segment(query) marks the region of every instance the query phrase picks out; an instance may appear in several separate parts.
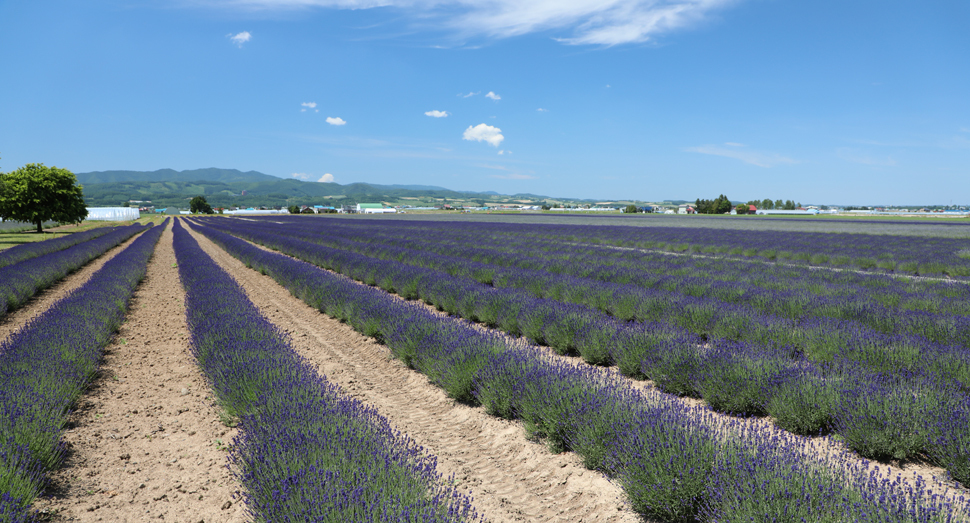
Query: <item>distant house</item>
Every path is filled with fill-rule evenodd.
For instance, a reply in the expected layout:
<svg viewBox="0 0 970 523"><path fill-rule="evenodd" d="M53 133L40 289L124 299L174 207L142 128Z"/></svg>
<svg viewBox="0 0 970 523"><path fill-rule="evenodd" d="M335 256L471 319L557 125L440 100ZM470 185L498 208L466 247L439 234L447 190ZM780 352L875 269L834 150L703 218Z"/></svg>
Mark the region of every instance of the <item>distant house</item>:
<svg viewBox="0 0 970 523"><path fill-rule="evenodd" d="M681 204L678 208L677 214L695 214L695 210L693 207L688 204Z"/></svg>

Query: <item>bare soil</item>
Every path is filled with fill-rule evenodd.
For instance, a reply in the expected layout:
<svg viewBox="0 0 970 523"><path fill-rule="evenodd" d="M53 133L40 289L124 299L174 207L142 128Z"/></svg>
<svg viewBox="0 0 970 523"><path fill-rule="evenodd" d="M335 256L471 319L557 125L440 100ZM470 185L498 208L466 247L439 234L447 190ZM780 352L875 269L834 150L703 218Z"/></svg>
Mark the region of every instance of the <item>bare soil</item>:
<svg viewBox="0 0 970 523"><path fill-rule="evenodd" d="M970 500L970 490L949 479L945 469L922 461L894 461L890 463L883 463L862 458L837 439L830 437L813 437L810 446L818 456L825 456L833 466L861 466L873 473L889 478L898 478L915 485L919 482L927 486L934 493L956 501L961 496ZM515 338L501 331L497 331L479 323L469 323L478 330L497 332L506 338L560 362L579 367L590 368L580 356L567 356L556 353L551 347L534 345L524 338ZM651 380L636 380L622 375L616 366L608 367L594 367L597 371L624 381L633 388L648 394L663 394ZM752 417L744 419L721 413L715 413L716 417L727 423L738 422L786 435L787 431L777 426L772 417ZM693 407L706 407L708 403L701 398L664 396L669 401L678 401ZM212 243L212 249L218 249L220 254L239 264L230 269L236 277L255 272L251 270L243 271L246 267ZM448 314L420 301L410 301L425 308L430 312L443 317L452 317ZM252 243L254 247L277 254L286 255L258 244ZM362 286L366 285L327 269L322 269ZM396 294L388 293L390 297L402 301L408 301ZM203 235L195 234L201 242L209 242ZM656 251L663 254L673 254L661 251ZM456 317L456 321L465 321Z"/></svg>
<svg viewBox="0 0 970 523"><path fill-rule="evenodd" d="M184 293L178 277L170 231L164 233L148 266L147 276L134 294L126 321L112 343L106 348L100 372L72 415L63 438L69 447L63 467L52 474L52 483L34 505L48 521L99 521L128 522L156 520L198 523L249 521L243 505L232 496L239 488L226 467L226 447L236 432L220 423L220 414L187 346L189 336L184 317Z"/></svg>
<svg viewBox="0 0 970 523"><path fill-rule="evenodd" d="M40 291L20 307L0 317L0 340L3 340L21 328L31 319L46 311L50 306L87 282L93 274L111 259L123 250L141 234L138 234L119 245L109 250L76 271L69 274L54 285Z"/></svg>
<svg viewBox="0 0 970 523"><path fill-rule="evenodd" d="M118 521L239 522L252 520L236 495L240 487L227 468L226 449L237 432L221 423L221 413L189 350L189 336L184 315L184 293L177 273L170 229L163 234L143 280L133 297L125 324L105 351L101 372L73 412L64 437L68 450L63 467L53 473L51 486L34 504L47 521ZM622 490L599 473L586 470L575 453L553 454L542 444L527 440L521 424L488 416L483 410L454 402L422 376L393 358L388 348L303 303L270 278L249 269L207 239L193 232L203 249L236 278L265 316L290 334L292 347L347 393L375 407L396 427L438 458L438 470L461 489L472 493L477 511L492 522L523 521L632 522L641 520L625 504ZM28 305L0 320L0 336L5 336L85 280L120 249L116 248L31 301ZM906 477L930 476L939 470L911 466L891 470ZM635 387L649 390L652 384L630 381ZM820 440L821 452L836 450ZM579 366L581 360L559 356Z"/></svg>
<svg viewBox="0 0 970 523"><path fill-rule="evenodd" d="M388 348L308 306L270 278L248 268L204 237L193 232L203 249L236 278L263 314L290 334L293 347L331 381L341 386L346 393L374 406L398 429L405 433L438 458L438 469L445 477L452 477L460 490L472 492L475 508L491 522L517 521L632 522L641 520L625 504L622 489L599 473L584 468L579 457L573 453L553 454L543 444L529 441L520 424L487 415L484 410L457 403L419 374L393 358Z"/></svg>

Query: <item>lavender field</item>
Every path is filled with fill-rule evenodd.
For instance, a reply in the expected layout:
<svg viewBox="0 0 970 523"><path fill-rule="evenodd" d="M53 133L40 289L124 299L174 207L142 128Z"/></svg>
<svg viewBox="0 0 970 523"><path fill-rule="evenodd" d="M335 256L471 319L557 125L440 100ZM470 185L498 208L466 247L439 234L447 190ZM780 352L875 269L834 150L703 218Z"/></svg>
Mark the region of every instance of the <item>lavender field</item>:
<svg viewBox="0 0 970 523"><path fill-rule="evenodd" d="M479 404L495 415L526 420L526 428L554 449L580 452L588 466L620 480L637 511L664 520L747 520L748 516L773 512L776 502L797 514L840 513L846 505L825 505L823 498L853 499L858 521L945 520L961 509L923 504L920 485L882 494L889 483L864 479L864 470L820 464L806 445L820 435L845 447L854 458L942 467L959 492L970 479L970 299L970 286L957 274L965 259L956 254L942 262L948 269L933 273L931 253L960 252L970 242L956 238L846 235L842 233L751 231L729 235L726 231L409 220L272 218L199 220L194 227L251 267L270 276L312 306L387 344L400 360L423 373L458 400ZM704 413L765 417L789 436L737 427ZM516 344L517 339L583 358L588 368L564 367ZM659 392L643 397L623 381L605 381L598 369L613 367L635 380L649 379ZM484 333L389 297L388 292L488 328ZM760 502L745 498L742 478L774 486ZM676 396L697 396L706 407L684 411ZM310 264L258 249L251 241ZM775 487L794 497L779 501ZM653 448L650 460L638 448ZM828 263L813 256L827 252Z"/></svg>

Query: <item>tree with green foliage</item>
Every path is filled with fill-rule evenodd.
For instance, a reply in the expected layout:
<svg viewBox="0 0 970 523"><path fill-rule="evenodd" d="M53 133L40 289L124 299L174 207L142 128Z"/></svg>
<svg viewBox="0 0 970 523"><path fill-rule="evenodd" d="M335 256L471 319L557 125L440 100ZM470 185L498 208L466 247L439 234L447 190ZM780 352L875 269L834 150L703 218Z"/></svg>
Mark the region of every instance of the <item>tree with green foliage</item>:
<svg viewBox="0 0 970 523"><path fill-rule="evenodd" d="M635 205L631 204L626 206L623 210L624 213L637 213L638 211L637 207Z"/></svg>
<svg viewBox="0 0 970 523"><path fill-rule="evenodd" d="M735 209L737 214L739 215L743 215L748 214L750 209L748 204L738 204Z"/></svg>
<svg viewBox="0 0 970 523"><path fill-rule="evenodd" d="M713 200L707 200L697 199L695 203L695 211L700 214L720 214L729 213L732 207L731 200L722 194Z"/></svg>
<svg viewBox="0 0 970 523"><path fill-rule="evenodd" d="M191 199L190 204L190 210L193 214L197 213L208 214L212 214L214 213L212 208L204 196L196 196Z"/></svg>
<svg viewBox="0 0 970 523"><path fill-rule="evenodd" d="M10 173L0 173L0 218L36 224L38 234L43 232L42 223L51 220L64 223L79 223L88 215L81 188L75 176L70 170L36 164L28 164Z"/></svg>
<svg viewBox="0 0 970 523"><path fill-rule="evenodd" d="M300 208L299 206L294 204L295 205L290 205L287 209L290 214L299 214L300 212Z"/></svg>

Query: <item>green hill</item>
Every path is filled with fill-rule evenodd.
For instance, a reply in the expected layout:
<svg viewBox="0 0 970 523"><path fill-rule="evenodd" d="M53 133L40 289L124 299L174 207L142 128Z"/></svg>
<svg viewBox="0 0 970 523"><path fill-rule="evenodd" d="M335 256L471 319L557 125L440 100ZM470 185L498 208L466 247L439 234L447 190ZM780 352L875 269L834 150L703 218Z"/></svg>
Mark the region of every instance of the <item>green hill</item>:
<svg viewBox="0 0 970 523"><path fill-rule="evenodd" d="M475 206L504 203L527 204L541 204L545 202L589 202L593 200L563 199L530 194L501 195L490 191L481 193L457 191L435 186L415 185L383 185L363 183L348 184L309 182L292 179L283 179L255 171L243 172L232 169L209 168L181 171L166 169L150 172L126 171L104 171L75 174L83 187L86 202L91 206L111 206L126 205L131 201L151 202L156 208L173 207L187 208L189 199L202 194L213 207L231 207L309 205L338 205L366 202L382 202L398 205L424 206L442 204Z"/></svg>

